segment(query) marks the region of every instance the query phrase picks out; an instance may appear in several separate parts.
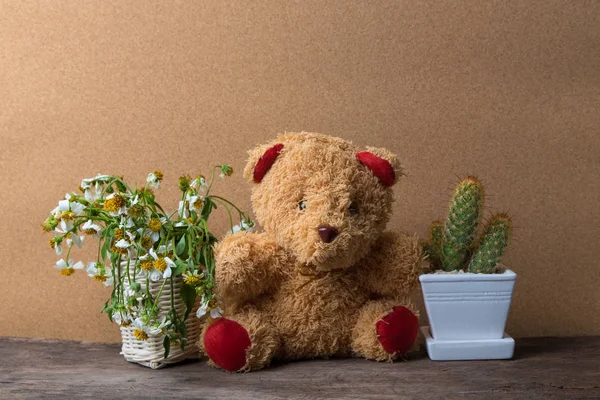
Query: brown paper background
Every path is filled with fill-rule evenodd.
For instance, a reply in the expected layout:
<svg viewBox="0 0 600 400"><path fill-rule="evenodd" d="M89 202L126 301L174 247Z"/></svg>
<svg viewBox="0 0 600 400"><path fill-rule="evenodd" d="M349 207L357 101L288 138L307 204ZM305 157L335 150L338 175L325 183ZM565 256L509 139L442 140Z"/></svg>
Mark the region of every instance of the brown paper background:
<svg viewBox="0 0 600 400"><path fill-rule="evenodd" d="M591 1L418 2L408 1L348 1L256 2L194 1L36 2L16 1L0 2L0 279L0 335L119 341L118 329L99 311L109 292L81 272L67 279L50 267L57 260L39 226L66 191L74 190L82 178L101 173L123 174L131 181L142 182L148 172L160 167L167 177L158 199L173 206L177 202L176 178L184 172L206 172L211 165L229 161L236 172L230 180L220 183L219 191L249 209L249 185L241 177L247 149L273 138L278 132L307 130L341 136L362 145L388 147L400 156L409 174L396 189L398 199L390 228L425 234L428 221L442 216L449 193L458 176L477 174L484 180L488 194L488 211L508 211L516 221L515 238L505 260L519 275L507 331L516 336L600 334L600 266L598 261L600 177L600 3ZM224 232L225 218L217 218L214 231ZM88 261L94 250L75 255Z"/></svg>

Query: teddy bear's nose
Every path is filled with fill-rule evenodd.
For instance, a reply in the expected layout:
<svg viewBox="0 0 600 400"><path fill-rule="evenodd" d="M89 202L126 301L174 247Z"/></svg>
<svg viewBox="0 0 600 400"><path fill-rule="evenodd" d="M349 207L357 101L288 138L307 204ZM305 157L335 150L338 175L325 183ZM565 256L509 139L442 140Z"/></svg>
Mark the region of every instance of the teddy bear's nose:
<svg viewBox="0 0 600 400"><path fill-rule="evenodd" d="M333 227L325 225L318 227L318 231L321 238L325 243L330 243L337 237L338 233L337 229Z"/></svg>

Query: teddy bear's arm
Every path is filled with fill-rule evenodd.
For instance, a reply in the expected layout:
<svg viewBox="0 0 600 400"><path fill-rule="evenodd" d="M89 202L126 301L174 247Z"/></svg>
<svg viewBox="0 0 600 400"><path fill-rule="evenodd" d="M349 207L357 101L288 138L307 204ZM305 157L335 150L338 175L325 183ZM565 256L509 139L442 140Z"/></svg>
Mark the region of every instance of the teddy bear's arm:
<svg viewBox="0 0 600 400"><path fill-rule="evenodd" d="M215 246L216 263L215 274L216 286L215 293L227 303L240 304L276 289L285 275L285 256L278 248L274 241L270 239L266 233L253 233L242 232L227 236Z"/></svg>
<svg viewBox="0 0 600 400"><path fill-rule="evenodd" d="M364 285L367 291L374 295L399 299L408 299L417 284L419 276L422 272L423 259L422 248L418 242L418 238L407 234L387 231L381 237L360 265L359 278Z"/></svg>

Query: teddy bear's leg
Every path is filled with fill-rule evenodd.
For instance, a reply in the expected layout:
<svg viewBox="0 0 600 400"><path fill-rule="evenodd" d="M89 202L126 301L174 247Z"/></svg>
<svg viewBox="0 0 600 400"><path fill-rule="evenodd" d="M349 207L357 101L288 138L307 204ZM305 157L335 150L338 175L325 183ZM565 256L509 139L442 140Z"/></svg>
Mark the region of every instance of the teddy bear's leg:
<svg viewBox="0 0 600 400"><path fill-rule="evenodd" d="M269 321L266 314L250 307L234 315L213 320L206 323L201 336L199 346L210 359L210 363L225 370L230 371L246 372L261 369L269 365L275 351L279 348L280 340L275 328Z"/></svg>
<svg viewBox="0 0 600 400"><path fill-rule="evenodd" d="M395 300L378 300L369 302L360 309L357 323L352 332L352 347L354 352L363 357L380 361L392 361L405 353L414 345L418 332L418 313L412 304L399 305Z"/></svg>

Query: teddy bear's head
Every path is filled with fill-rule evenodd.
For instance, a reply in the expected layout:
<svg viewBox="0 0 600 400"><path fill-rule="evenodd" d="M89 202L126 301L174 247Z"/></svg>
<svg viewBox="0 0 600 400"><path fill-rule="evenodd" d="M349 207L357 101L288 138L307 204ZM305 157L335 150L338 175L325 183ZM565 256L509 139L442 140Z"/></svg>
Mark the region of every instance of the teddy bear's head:
<svg viewBox="0 0 600 400"><path fill-rule="evenodd" d="M249 161L244 172L245 177L253 183L252 202L256 218L265 231L273 233L278 244L293 253L299 262L323 271L349 267L366 255L372 245L384 230L390 216L393 199L392 186L402 174L402 168L397 158L386 149L368 147L365 151L342 139L314 133L288 133L280 136L277 140L250 151Z"/></svg>

